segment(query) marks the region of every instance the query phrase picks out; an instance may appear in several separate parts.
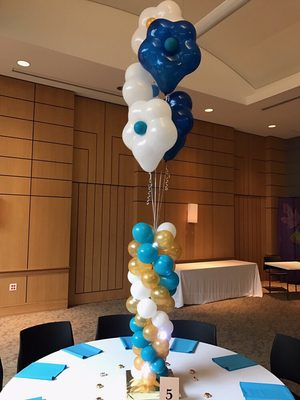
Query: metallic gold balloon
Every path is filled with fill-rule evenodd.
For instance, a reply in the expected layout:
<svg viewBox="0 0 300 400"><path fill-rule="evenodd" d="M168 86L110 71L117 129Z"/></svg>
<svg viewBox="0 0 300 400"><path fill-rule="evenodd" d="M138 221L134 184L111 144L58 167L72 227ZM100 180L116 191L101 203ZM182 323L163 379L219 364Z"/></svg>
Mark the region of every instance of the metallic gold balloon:
<svg viewBox="0 0 300 400"><path fill-rule="evenodd" d="M171 296L169 299L164 302L160 303L162 304L157 305L158 310L161 311L165 311L163 312L169 313L173 311L175 307L175 302L173 298Z"/></svg>
<svg viewBox="0 0 300 400"><path fill-rule="evenodd" d="M127 299L126 303L126 307L129 312L133 314L136 314L137 312L137 307L139 300L136 299L131 296Z"/></svg>
<svg viewBox="0 0 300 400"><path fill-rule="evenodd" d="M157 383L156 378L156 374L152 372L149 372L146 377L141 378L143 379L143 383L148 386L152 386L156 384Z"/></svg>
<svg viewBox="0 0 300 400"><path fill-rule="evenodd" d="M136 369L141 370L142 366L143 368L144 362L140 356L136 356L138 357L135 357L134 361L134 365Z"/></svg>
<svg viewBox="0 0 300 400"><path fill-rule="evenodd" d="M144 286L151 289L155 288L158 284L160 280L160 278L158 274L153 270L151 270L144 272L141 276L141 280Z"/></svg>
<svg viewBox="0 0 300 400"><path fill-rule="evenodd" d="M146 28L149 28L150 24L156 19L153 17L151 17L147 19L146 24Z"/></svg>
<svg viewBox="0 0 300 400"><path fill-rule="evenodd" d="M143 349L133 346L132 347L133 353L137 355L138 356L140 356L141 350Z"/></svg>
<svg viewBox="0 0 300 400"><path fill-rule="evenodd" d="M153 342L157 337L158 329L153 325L151 321L148 321L143 330L143 337L147 340L151 342Z"/></svg>
<svg viewBox="0 0 300 400"><path fill-rule="evenodd" d="M136 313L135 317L135 321L136 325L141 326L139 327L144 327L146 324L148 320L143 318L137 313Z"/></svg>
<svg viewBox="0 0 300 400"><path fill-rule="evenodd" d="M135 257L137 253L138 248L140 245L136 240L132 240L128 245L128 253L129 253L131 257Z"/></svg>
<svg viewBox="0 0 300 400"><path fill-rule="evenodd" d="M139 261L137 257L135 257L131 259L128 264L128 268L131 273L135 275L140 275L140 265Z"/></svg>
<svg viewBox="0 0 300 400"><path fill-rule="evenodd" d="M156 242L157 243L159 248L162 249L170 249L174 242L174 238L171 232L164 230L160 231L158 231L155 235L154 242Z"/></svg>
<svg viewBox="0 0 300 400"><path fill-rule="evenodd" d="M163 286L158 285L158 286L151 290L151 299L155 302L157 306L164 304L166 304L169 300L171 298L168 289L167 289Z"/></svg>
<svg viewBox="0 0 300 400"><path fill-rule="evenodd" d="M160 249L159 253L162 254L169 255L174 261L178 260L181 256L182 252L181 246L177 243L174 241L171 247L167 249Z"/></svg>
<svg viewBox="0 0 300 400"><path fill-rule="evenodd" d="M169 343L167 340L163 340L157 339L152 343L152 346L160 357L164 358L168 355L169 351Z"/></svg>
<svg viewBox="0 0 300 400"><path fill-rule="evenodd" d="M138 260L140 268L140 273L142 274L144 272L149 271L153 269L153 265L151 264L147 264L143 263L139 260Z"/></svg>

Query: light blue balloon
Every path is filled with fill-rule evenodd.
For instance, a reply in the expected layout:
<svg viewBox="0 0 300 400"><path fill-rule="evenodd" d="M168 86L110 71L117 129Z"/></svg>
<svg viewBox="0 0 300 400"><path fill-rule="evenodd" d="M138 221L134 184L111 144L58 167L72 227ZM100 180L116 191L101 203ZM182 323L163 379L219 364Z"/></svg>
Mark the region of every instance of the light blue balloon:
<svg viewBox="0 0 300 400"><path fill-rule="evenodd" d="M142 327L141 327L136 324L135 317L132 317L130 321L129 326L132 332L135 332L140 331L144 328Z"/></svg>
<svg viewBox="0 0 300 400"><path fill-rule="evenodd" d="M140 245L137 252L138 259L143 263L150 264L156 261L158 257L158 251L156 247L149 243L145 243L141 245Z"/></svg>
<svg viewBox="0 0 300 400"><path fill-rule="evenodd" d="M173 272L174 268L174 262L172 258L170 256L166 255L160 255L154 265L154 271L158 274L162 276L167 276L171 274Z"/></svg>
<svg viewBox="0 0 300 400"><path fill-rule="evenodd" d="M149 224L142 222L138 222L140 223L135 224L132 230L132 234L134 239L140 243L153 243L154 239L154 233L152 228Z"/></svg>
<svg viewBox="0 0 300 400"><path fill-rule="evenodd" d="M138 348L142 348L146 347L149 343L150 342L146 340L143 335L143 331L141 330L137 331L132 335L132 342L133 346L137 347Z"/></svg>
<svg viewBox="0 0 300 400"><path fill-rule="evenodd" d="M176 289L179 283L179 279L178 275L174 272L173 271L170 275L166 276L161 276L160 279L160 285L164 286L165 287L170 291Z"/></svg>
<svg viewBox="0 0 300 400"><path fill-rule="evenodd" d="M158 374L163 373L164 370L165 372L166 364L165 366L165 361L161 358L160 357L155 360L155 361L150 364L150 368L154 373L160 375Z"/></svg>
<svg viewBox="0 0 300 400"><path fill-rule="evenodd" d="M150 363L154 362L157 357L157 353L156 352L152 346L153 345L148 345L142 349L140 354L142 359L147 362L151 362Z"/></svg>

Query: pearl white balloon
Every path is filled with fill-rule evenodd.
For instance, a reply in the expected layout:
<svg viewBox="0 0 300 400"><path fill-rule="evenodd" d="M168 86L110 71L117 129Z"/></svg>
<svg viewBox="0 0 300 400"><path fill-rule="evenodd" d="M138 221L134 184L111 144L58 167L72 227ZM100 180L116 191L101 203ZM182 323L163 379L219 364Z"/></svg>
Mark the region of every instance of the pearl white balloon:
<svg viewBox="0 0 300 400"><path fill-rule="evenodd" d="M157 307L156 303L152 300L148 298L144 298L138 303L137 310L138 313L141 317L146 319L151 318L155 315L157 311Z"/></svg>
<svg viewBox="0 0 300 400"><path fill-rule="evenodd" d="M152 323L155 327L160 328L168 323L169 319L168 314L163 311L157 311L157 312L152 318Z"/></svg>
<svg viewBox="0 0 300 400"><path fill-rule="evenodd" d="M128 281L132 284L135 282L140 280L140 277L131 273L129 270L127 276L128 277Z"/></svg>
<svg viewBox="0 0 300 400"><path fill-rule="evenodd" d="M176 235L176 231L177 233L175 225L169 222L163 222L165 223L160 224L158 228L157 227L157 231L161 231L164 230L168 231L172 234L175 239Z"/></svg>
<svg viewBox="0 0 300 400"><path fill-rule="evenodd" d="M160 327L158 332L157 337L162 340L170 340L174 327L172 322L170 321L167 322L167 323Z"/></svg>
<svg viewBox="0 0 300 400"><path fill-rule="evenodd" d="M151 289L145 287L141 281L140 280L136 280L132 285L130 289L131 294L135 299L142 300L142 299L150 297L151 293Z"/></svg>

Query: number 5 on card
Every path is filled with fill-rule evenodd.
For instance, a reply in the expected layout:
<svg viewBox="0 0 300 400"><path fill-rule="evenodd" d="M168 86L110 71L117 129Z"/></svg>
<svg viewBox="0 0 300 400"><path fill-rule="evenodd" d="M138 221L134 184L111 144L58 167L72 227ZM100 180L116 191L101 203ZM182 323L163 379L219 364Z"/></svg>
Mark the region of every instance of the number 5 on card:
<svg viewBox="0 0 300 400"><path fill-rule="evenodd" d="M160 400L179 400L179 378L173 377L161 377L160 380Z"/></svg>

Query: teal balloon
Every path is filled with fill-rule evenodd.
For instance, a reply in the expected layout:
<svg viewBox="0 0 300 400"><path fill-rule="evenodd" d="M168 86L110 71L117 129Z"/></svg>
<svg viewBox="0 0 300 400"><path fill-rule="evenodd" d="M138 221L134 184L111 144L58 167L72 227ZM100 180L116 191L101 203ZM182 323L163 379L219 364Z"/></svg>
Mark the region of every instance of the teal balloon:
<svg viewBox="0 0 300 400"><path fill-rule="evenodd" d="M143 327L140 326L136 324L135 317L132 317L130 321L129 326L131 330L131 331L135 333L135 332L143 330Z"/></svg>
<svg viewBox="0 0 300 400"><path fill-rule="evenodd" d="M136 134L140 135L144 135L146 133L147 129L147 124L143 121L137 121L134 125L134 130Z"/></svg>
<svg viewBox="0 0 300 400"><path fill-rule="evenodd" d="M174 268L174 262L172 258L170 256L166 255L160 255L154 265L154 271L158 274L162 276L168 276L173 272Z"/></svg>
<svg viewBox="0 0 300 400"><path fill-rule="evenodd" d="M132 342L133 346L137 347L138 348L142 348L146 347L149 343L150 342L146 340L143 335L143 331L141 330L137 331L132 335Z"/></svg>
<svg viewBox="0 0 300 400"><path fill-rule="evenodd" d="M178 288L171 290L169 290L170 296L172 296L176 293L177 289Z"/></svg>
<svg viewBox="0 0 300 400"><path fill-rule="evenodd" d="M155 360L155 361L150 364L150 367L151 371L158 375L164 371L165 371L166 366L165 363L165 361L161 358L160 357Z"/></svg>
<svg viewBox="0 0 300 400"><path fill-rule="evenodd" d="M162 372L157 375L159 377L157 378L163 377L167 377L169 373L169 371L167 367L165 367L165 368Z"/></svg>
<svg viewBox="0 0 300 400"><path fill-rule="evenodd" d="M178 43L177 39L173 37L170 37L166 39L164 43L164 47L167 52L174 54L178 49Z"/></svg>
<svg viewBox="0 0 300 400"><path fill-rule="evenodd" d="M160 285L164 286L165 287L170 291L176 289L179 283L179 279L178 275L174 272L173 271L170 275L166 276L161 276L160 279Z"/></svg>
<svg viewBox="0 0 300 400"><path fill-rule="evenodd" d="M154 233L152 228L149 224L142 222L138 222L140 223L135 224L132 230L132 234L134 239L140 243L153 243L154 239Z"/></svg>
<svg viewBox="0 0 300 400"><path fill-rule="evenodd" d="M152 346L153 345L148 345L142 349L140 354L142 359L146 362L150 362L150 363L154 362L157 357L157 354L155 350Z"/></svg>
<svg viewBox="0 0 300 400"><path fill-rule="evenodd" d="M144 243L139 246L137 254L139 260L143 263L150 264L156 261L158 257L158 251L156 247L149 243Z"/></svg>

